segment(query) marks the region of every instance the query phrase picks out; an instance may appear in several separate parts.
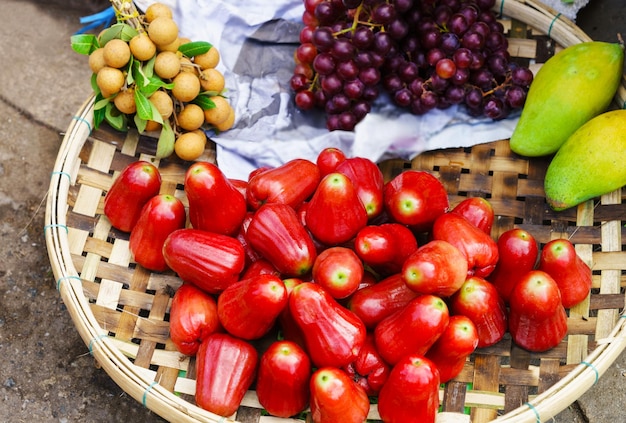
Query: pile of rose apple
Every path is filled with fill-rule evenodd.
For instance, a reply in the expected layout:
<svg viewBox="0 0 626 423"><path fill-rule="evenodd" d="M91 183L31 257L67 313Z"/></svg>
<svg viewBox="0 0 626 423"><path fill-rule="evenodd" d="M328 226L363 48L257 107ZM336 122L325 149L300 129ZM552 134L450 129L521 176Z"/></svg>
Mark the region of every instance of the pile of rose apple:
<svg viewBox="0 0 626 423"><path fill-rule="evenodd" d="M553 239L541 249L531 234L520 228L505 231L496 241L490 236L495 214L488 200L470 196L451 208L446 190L438 178L425 171L408 169L386 182L377 164L362 157L346 157L341 150L330 148L322 151L315 162L297 158L275 168L260 168L251 173L247 181L230 179L215 165L204 161L190 164L183 183L188 205L172 195L162 194L160 170L148 162L136 161L123 170L105 197L104 211L114 227L130 233L130 248L136 263L152 271L174 271L184 282L174 295L170 310L170 337L181 353L196 357L197 375L196 401L199 406L224 417L234 414L247 390L255 388L260 404L273 416L290 417L309 409L314 422L364 422L368 415L371 397L376 396L381 419L386 422L433 422L439 405L438 386L458 375L472 351L500 342L508 330L514 343L531 351L545 351L559 344L567 333L566 309L586 299L591 286L591 272L567 239ZM271 340L261 349L257 340Z"/></svg>

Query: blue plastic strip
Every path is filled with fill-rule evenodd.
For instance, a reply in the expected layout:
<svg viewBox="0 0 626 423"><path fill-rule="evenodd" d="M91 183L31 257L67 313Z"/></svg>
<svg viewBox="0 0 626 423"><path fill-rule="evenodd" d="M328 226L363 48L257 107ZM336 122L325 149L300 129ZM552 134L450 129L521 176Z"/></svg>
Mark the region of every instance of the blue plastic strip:
<svg viewBox="0 0 626 423"><path fill-rule="evenodd" d="M151 383L144 392L142 400L142 403L144 407L147 407L147 397L149 392L152 388L154 386L159 383L155 381Z"/></svg>
<svg viewBox="0 0 626 423"><path fill-rule="evenodd" d="M82 24L87 24L77 31L75 34L81 34L93 29L101 26L106 27L110 26L116 15L113 6L110 7L102 11L92 15L81 17L79 21Z"/></svg>
<svg viewBox="0 0 626 423"><path fill-rule="evenodd" d="M52 175L57 175L66 176L71 183L71 175L69 173L62 171L54 171L53 170Z"/></svg>
<svg viewBox="0 0 626 423"><path fill-rule="evenodd" d="M503 15L503 11L505 0L502 0L500 7L500 11L499 14L501 18Z"/></svg>
<svg viewBox="0 0 626 423"><path fill-rule="evenodd" d="M44 232L51 228L61 228L65 229L66 232L69 233L69 230L67 226L66 225L58 224L50 224L44 226Z"/></svg>
<svg viewBox="0 0 626 423"><path fill-rule="evenodd" d="M90 122L83 118L78 116L74 116L73 119L83 123L87 125L88 128L90 133L92 132L92 127Z"/></svg>
<svg viewBox="0 0 626 423"><path fill-rule="evenodd" d="M595 378L594 385L597 384L597 383L599 379L599 373L596 367L590 363L585 361L583 361L580 363L592 369L595 373Z"/></svg>
<svg viewBox="0 0 626 423"><path fill-rule="evenodd" d="M549 38L550 37L551 39L551 31L553 26L557 19L558 21L559 17L560 19L561 13L558 13L555 17L550 24L547 34Z"/></svg>
<svg viewBox="0 0 626 423"><path fill-rule="evenodd" d="M70 279L75 279L80 281L81 280L80 277L73 275L67 275L69 276L64 276L58 279L56 283L57 290L60 290L60 286L63 281Z"/></svg>
<svg viewBox="0 0 626 423"><path fill-rule="evenodd" d="M529 407L534 413L536 417L536 421L537 423L541 423L541 419L539 414L535 407L531 404L527 402L527 403L524 404Z"/></svg>
<svg viewBox="0 0 626 423"><path fill-rule="evenodd" d="M89 354L93 356L93 346L94 342L98 341L104 338L105 338L109 336L105 334L102 334L95 338L92 338L88 346L89 352Z"/></svg>

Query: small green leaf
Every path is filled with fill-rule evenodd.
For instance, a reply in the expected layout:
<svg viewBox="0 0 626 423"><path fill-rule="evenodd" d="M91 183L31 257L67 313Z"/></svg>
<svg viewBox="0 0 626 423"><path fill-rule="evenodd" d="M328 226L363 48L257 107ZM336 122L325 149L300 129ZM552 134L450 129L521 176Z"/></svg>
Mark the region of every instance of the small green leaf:
<svg viewBox="0 0 626 423"><path fill-rule="evenodd" d="M100 95L101 99L95 102L94 106L94 110L99 110L104 108L111 104L111 97L107 98L102 98Z"/></svg>
<svg viewBox="0 0 626 423"><path fill-rule="evenodd" d="M105 118L107 122L111 125L111 127L119 131L127 131L127 119L125 115L118 112L118 110L113 107L113 103L109 103L105 109Z"/></svg>
<svg viewBox="0 0 626 423"><path fill-rule="evenodd" d="M135 126L136 126L139 133L141 133L145 132L145 129L147 124L147 120L143 119L141 119L136 113L134 116L134 120Z"/></svg>
<svg viewBox="0 0 626 423"><path fill-rule="evenodd" d="M204 41L194 41L192 42L186 43L180 46L178 49L183 55L189 58L198 55L203 54L207 52L212 48L212 44L208 42Z"/></svg>
<svg viewBox="0 0 626 423"><path fill-rule="evenodd" d="M92 89L96 94L100 94L101 91L97 84L97 74L93 73L90 80L91 85Z"/></svg>
<svg viewBox="0 0 626 423"><path fill-rule="evenodd" d="M146 62L145 63L142 67L142 71L145 76L149 78L151 78L154 74L154 64L156 59L156 55L154 55L151 59Z"/></svg>
<svg viewBox="0 0 626 423"><path fill-rule="evenodd" d="M156 158L164 158L170 156L174 151L175 135L168 121L164 121L162 127L160 135L157 144Z"/></svg>
<svg viewBox="0 0 626 423"><path fill-rule="evenodd" d="M143 86L140 88L143 94L144 94L148 97L152 95L156 91L161 88L164 88L170 90L173 88L173 83L167 83L155 76L154 76L144 81Z"/></svg>
<svg viewBox="0 0 626 423"><path fill-rule="evenodd" d="M102 121L104 121L105 115L105 109L104 107L99 109L94 109L94 129L98 129ZM97 103L103 99L103 98L99 90L96 94L95 100L93 100Z"/></svg>
<svg viewBox="0 0 626 423"><path fill-rule="evenodd" d="M103 46L109 41L113 39L121 39L127 42L131 40L134 36L138 35L138 31L131 26L125 23L117 23L108 28L101 33L99 40L100 45Z"/></svg>
<svg viewBox="0 0 626 423"><path fill-rule="evenodd" d="M214 108L215 104L212 99L212 96L201 93L195 99L190 102L196 104L199 106L204 110L208 110Z"/></svg>
<svg viewBox="0 0 626 423"><path fill-rule="evenodd" d="M135 89L134 95L136 106L136 113L141 119L148 120L152 120L152 104L144 94L139 89Z"/></svg>
<svg viewBox="0 0 626 423"><path fill-rule="evenodd" d="M100 46L96 36L92 34L76 34L71 36L71 48L76 52L80 54L89 55Z"/></svg>
<svg viewBox="0 0 626 423"><path fill-rule="evenodd" d="M157 108L153 103L149 101L149 103L151 106L151 112L152 112L151 116L149 120L152 120L157 122L163 124L165 123L162 116Z"/></svg>

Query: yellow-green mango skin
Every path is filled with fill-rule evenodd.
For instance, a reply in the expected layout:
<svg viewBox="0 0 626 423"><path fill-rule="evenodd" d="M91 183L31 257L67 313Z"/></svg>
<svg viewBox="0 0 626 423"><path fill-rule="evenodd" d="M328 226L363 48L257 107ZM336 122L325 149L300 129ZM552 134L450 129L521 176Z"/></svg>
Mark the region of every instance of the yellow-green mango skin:
<svg viewBox="0 0 626 423"><path fill-rule="evenodd" d="M565 210L593 198L613 191L626 185L626 110L622 109L603 113L593 118L578 129L566 141L557 152L548 166L544 182L546 198L550 207L557 211Z"/></svg>
<svg viewBox="0 0 626 423"><path fill-rule="evenodd" d="M549 155L556 152L559 148L572 133L591 118L607 110L617 90L621 79L624 60L624 52L621 44L592 41L573 45L564 49L545 62L539 70L530 86L522 113L510 139L510 146L512 151L523 156L534 157Z"/></svg>

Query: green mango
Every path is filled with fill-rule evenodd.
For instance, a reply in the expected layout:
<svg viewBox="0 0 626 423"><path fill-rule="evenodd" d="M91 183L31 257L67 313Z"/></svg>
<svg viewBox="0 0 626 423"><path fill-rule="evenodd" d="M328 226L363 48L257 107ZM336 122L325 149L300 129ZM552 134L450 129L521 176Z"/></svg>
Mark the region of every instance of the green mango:
<svg viewBox="0 0 626 423"><path fill-rule="evenodd" d="M626 110L621 109L603 113L593 118L576 130L565 142L557 152L548 165L544 181L546 200L551 208L558 211L573 207L585 201L613 191L626 185Z"/></svg>
<svg viewBox="0 0 626 423"><path fill-rule="evenodd" d="M544 63L531 83L521 115L510 139L511 151L521 155L531 157L543 156L555 153L574 131L590 119L607 110L618 88L622 75L624 60L624 50L620 44L595 41L591 41L572 45L558 52Z"/></svg>

